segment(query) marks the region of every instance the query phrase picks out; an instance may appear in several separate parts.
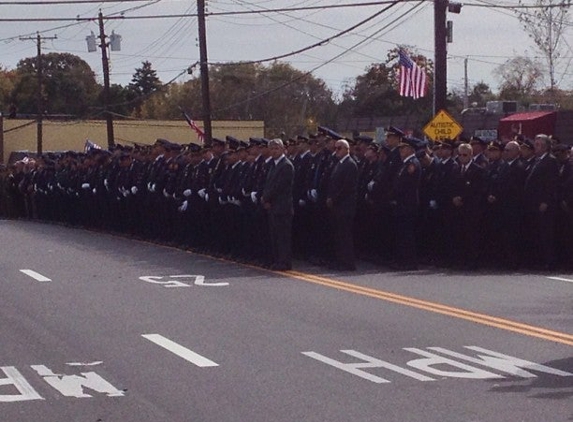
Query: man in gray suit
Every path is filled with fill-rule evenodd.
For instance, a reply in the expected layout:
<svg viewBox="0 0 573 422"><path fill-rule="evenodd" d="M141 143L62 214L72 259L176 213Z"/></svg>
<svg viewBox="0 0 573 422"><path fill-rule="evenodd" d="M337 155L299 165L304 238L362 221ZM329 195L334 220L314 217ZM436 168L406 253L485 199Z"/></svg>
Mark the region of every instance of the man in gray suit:
<svg viewBox="0 0 573 422"><path fill-rule="evenodd" d="M358 186L358 168L356 163L349 153L349 142L342 139L335 142L335 149L336 163L331 173L328 188L326 204L330 214L331 228L334 238L334 261L331 265L333 269L344 271L352 271L356 269L354 253L353 229L354 219L356 213Z"/></svg>
<svg viewBox="0 0 573 422"><path fill-rule="evenodd" d="M272 256L273 262L270 269L280 271L290 270L292 266L292 238L293 198L294 167L290 160L285 156L285 149L282 140L277 138L269 141L269 148L272 164L267 176L263 191L262 199L263 207L268 211Z"/></svg>

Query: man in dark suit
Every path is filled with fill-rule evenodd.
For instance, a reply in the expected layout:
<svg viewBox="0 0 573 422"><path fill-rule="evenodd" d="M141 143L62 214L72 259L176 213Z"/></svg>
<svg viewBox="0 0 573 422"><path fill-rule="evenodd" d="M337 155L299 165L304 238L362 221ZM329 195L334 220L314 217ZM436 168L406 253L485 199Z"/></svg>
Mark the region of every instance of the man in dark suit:
<svg viewBox="0 0 573 422"><path fill-rule="evenodd" d="M502 233L502 243L500 249L504 267L515 270L519 267L520 261L522 255L521 251L524 245L523 239L527 229L523 229L523 188L525 179L527 175L524 163L520 159L520 145L515 141L511 141L504 146L504 158L506 163L500 175L500 184L501 189L498 197L495 198L499 203L503 228Z"/></svg>
<svg viewBox="0 0 573 422"><path fill-rule="evenodd" d="M292 266L292 233L293 205L293 191L294 167L290 160L286 157L284 145L281 139L277 138L269 141L270 155L273 161L265 182L262 198L263 207L267 210L269 217L269 225L271 241L272 259L271 269L279 271L291 270Z"/></svg>
<svg viewBox="0 0 573 422"><path fill-rule="evenodd" d="M473 151L469 144L463 143L458 148L459 167L454 176L453 193L452 202L454 209L451 222L454 229L454 254L458 265L466 269L477 269L479 265L479 249L482 230L481 224L485 208L487 187L485 171L472 160Z"/></svg>
<svg viewBox="0 0 573 422"><path fill-rule="evenodd" d="M539 269L549 269L555 265L555 259L553 251L554 229L554 221L557 203L557 190L559 178L559 169L557 161L550 153L551 141L547 135L539 134L534 138L534 150L537 158L525 181L524 192L524 208L531 235L532 250L538 251L536 255L539 261L534 265Z"/></svg>
<svg viewBox="0 0 573 422"><path fill-rule="evenodd" d="M356 213L358 186L358 168L356 163L349 154L350 149L349 144L346 140L342 139L335 142L335 152L336 162L329 179L326 203L330 218L331 228L334 238L334 256L335 260L332 266L335 270L352 271L356 269L354 253L353 229L354 218Z"/></svg>

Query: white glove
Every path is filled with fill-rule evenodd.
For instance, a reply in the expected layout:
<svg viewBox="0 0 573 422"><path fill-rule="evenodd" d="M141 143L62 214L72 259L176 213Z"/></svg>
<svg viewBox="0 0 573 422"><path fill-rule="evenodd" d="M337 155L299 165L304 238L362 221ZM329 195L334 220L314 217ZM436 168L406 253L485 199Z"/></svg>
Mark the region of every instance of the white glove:
<svg viewBox="0 0 573 422"><path fill-rule="evenodd" d="M437 208L438 210L438 205L436 201L434 200L430 200L429 203L430 209L436 210Z"/></svg>
<svg viewBox="0 0 573 422"><path fill-rule="evenodd" d="M152 182L150 191L153 193L155 193L156 189L156 185L157 184L153 183Z"/></svg>
<svg viewBox="0 0 573 422"><path fill-rule="evenodd" d="M104 186L107 188L105 189L109 189L109 183L107 178L105 179L104 180Z"/></svg>
<svg viewBox="0 0 573 422"><path fill-rule="evenodd" d="M219 204L222 205L226 204L228 202L224 200L220 197L218 199Z"/></svg>
<svg viewBox="0 0 573 422"><path fill-rule="evenodd" d="M34 192L37 192L38 191L37 184L34 184L33 187Z"/></svg>
<svg viewBox="0 0 573 422"><path fill-rule="evenodd" d="M91 188L89 183L84 183L81 185L82 189L89 190Z"/></svg>
<svg viewBox="0 0 573 422"><path fill-rule="evenodd" d="M207 189L203 188L202 189L198 191L198 195L203 199L205 199L206 195L207 195L206 190Z"/></svg>
<svg viewBox="0 0 573 422"><path fill-rule="evenodd" d="M188 206L188 202L186 199L179 208L178 206L178 210L181 212L183 212L187 210Z"/></svg>
<svg viewBox="0 0 573 422"><path fill-rule="evenodd" d="M210 194L206 193L204 195L204 200L207 202L209 202L209 195Z"/></svg>
<svg viewBox="0 0 573 422"><path fill-rule="evenodd" d="M147 190L151 192L152 190L152 184L153 183L149 182L147 184Z"/></svg>
<svg viewBox="0 0 573 422"><path fill-rule="evenodd" d="M138 191L138 188L136 186L132 186L131 189L131 193L134 195L136 195Z"/></svg>
<svg viewBox="0 0 573 422"><path fill-rule="evenodd" d="M306 201L302 199L299 199L298 204L300 207L304 207L306 205Z"/></svg>
<svg viewBox="0 0 573 422"><path fill-rule="evenodd" d="M130 191L125 189L124 189L123 188L122 193L124 197L128 197L130 193Z"/></svg>
<svg viewBox="0 0 573 422"><path fill-rule="evenodd" d="M94 187L92 191L94 195L97 193L97 189L95 188Z"/></svg>
<svg viewBox="0 0 573 422"><path fill-rule="evenodd" d="M192 191L191 189L187 189L183 191L183 195L186 197L188 197L192 195Z"/></svg>
<svg viewBox="0 0 573 422"><path fill-rule="evenodd" d="M166 190L165 188L163 191L163 194L165 198L169 198L171 196Z"/></svg>
<svg viewBox="0 0 573 422"><path fill-rule="evenodd" d="M257 192L251 192L250 197L251 197L251 201L255 204L257 204L258 201Z"/></svg>
<svg viewBox="0 0 573 422"><path fill-rule="evenodd" d="M245 191L245 188L242 188L241 193L242 191L242 195L246 197L250 195Z"/></svg>
<svg viewBox="0 0 573 422"><path fill-rule="evenodd" d="M318 198L318 193L316 189L311 189L308 194L309 198L314 202L316 202Z"/></svg>
<svg viewBox="0 0 573 422"><path fill-rule="evenodd" d="M372 180L368 183L367 188L369 192L373 192L372 191L376 182L373 180Z"/></svg>
<svg viewBox="0 0 573 422"><path fill-rule="evenodd" d="M215 190L219 193L222 193L222 188L218 188Z"/></svg>

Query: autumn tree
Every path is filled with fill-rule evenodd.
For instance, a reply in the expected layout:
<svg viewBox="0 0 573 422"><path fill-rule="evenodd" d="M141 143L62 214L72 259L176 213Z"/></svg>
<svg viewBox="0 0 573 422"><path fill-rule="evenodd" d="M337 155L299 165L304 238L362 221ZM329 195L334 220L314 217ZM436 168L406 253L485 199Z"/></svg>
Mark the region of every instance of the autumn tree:
<svg viewBox="0 0 573 422"><path fill-rule="evenodd" d="M494 70L494 74L500 80L499 93L500 98L510 100L520 101L525 103L528 102L541 86L543 78L543 66L540 62L525 56L517 56L508 60Z"/></svg>
<svg viewBox="0 0 573 422"><path fill-rule="evenodd" d="M556 75L556 67L562 55L562 50L566 45L563 38L566 29L570 24L570 20L568 15L570 4L570 0L566 1L562 0L534 0L534 4L535 8L519 9L515 9L519 20L527 34L531 37L537 48L544 55L549 74L550 90L552 91L556 88L557 82ZM532 5L523 0L519 0L519 5Z"/></svg>
<svg viewBox="0 0 573 422"><path fill-rule="evenodd" d="M332 93L323 81L300 71L285 63L278 62L267 66L249 63L235 63L211 66L209 70L210 76L211 118L215 120L264 120L268 136L274 136L284 131L292 134L304 132L312 122L332 124L335 113L335 104L332 98ZM178 107L182 107L190 113L194 119L201 120L203 113L200 77L195 77L182 84L172 84L164 90L163 94L147 101L142 107L142 115L157 118L181 118L181 113Z"/></svg>
<svg viewBox="0 0 573 422"><path fill-rule="evenodd" d="M94 72L86 62L77 56L67 53L49 53L42 55L42 73L43 77L42 92L45 109L44 111L51 114L63 113L78 116L87 116L96 98L102 87L97 83ZM37 113L38 84L37 79L37 61L36 57L22 59L17 65L16 70L18 78L11 96L22 113Z"/></svg>

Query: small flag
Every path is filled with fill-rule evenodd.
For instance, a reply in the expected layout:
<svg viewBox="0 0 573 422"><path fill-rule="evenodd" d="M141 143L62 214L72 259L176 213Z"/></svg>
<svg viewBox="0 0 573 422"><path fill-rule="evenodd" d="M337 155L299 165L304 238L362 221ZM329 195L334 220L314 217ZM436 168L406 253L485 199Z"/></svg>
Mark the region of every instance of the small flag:
<svg viewBox="0 0 573 422"><path fill-rule="evenodd" d="M84 146L84 153L86 153L90 151L96 149L96 150L100 150L103 148L97 144L93 142L88 139L86 139Z"/></svg>
<svg viewBox="0 0 573 422"><path fill-rule="evenodd" d="M205 136L203 131L180 106L180 109L185 119L189 125L197 134L200 144L203 144Z"/></svg>
<svg viewBox="0 0 573 422"><path fill-rule="evenodd" d="M399 51L399 92L401 96L407 97L411 97L415 99L421 98L426 95L427 88L425 71L421 68L401 49Z"/></svg>

